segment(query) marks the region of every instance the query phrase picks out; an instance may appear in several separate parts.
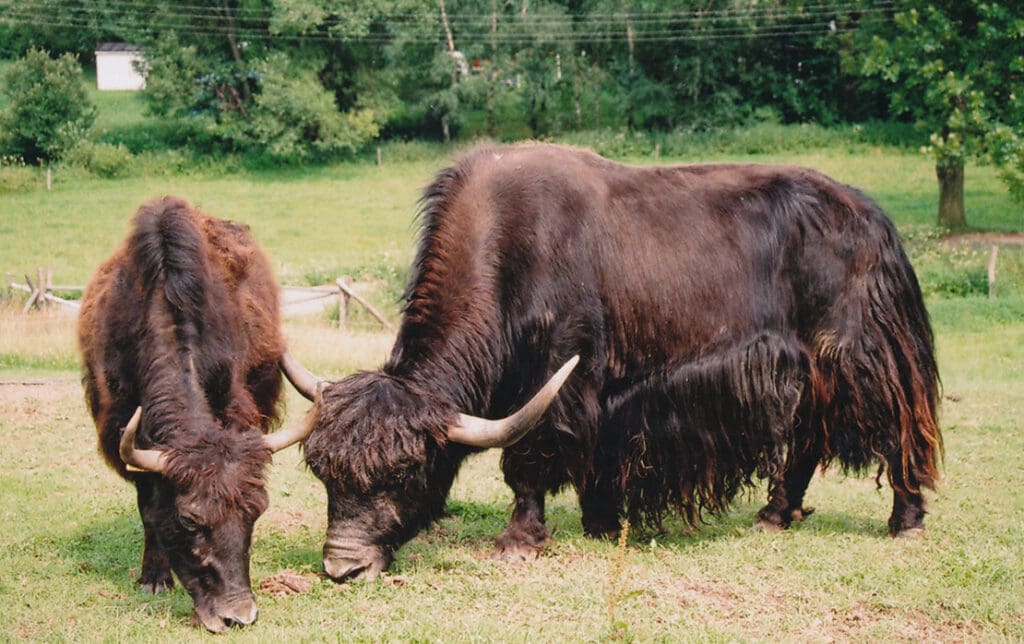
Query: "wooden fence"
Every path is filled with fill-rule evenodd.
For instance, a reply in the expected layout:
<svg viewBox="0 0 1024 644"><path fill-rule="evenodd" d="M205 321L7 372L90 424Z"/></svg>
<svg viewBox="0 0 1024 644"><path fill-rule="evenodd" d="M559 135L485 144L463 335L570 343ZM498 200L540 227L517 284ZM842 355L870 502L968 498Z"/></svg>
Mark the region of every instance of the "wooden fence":
<svg viewBox="0 0 1024 644"><path fill-rule="evenodd" d="M331 298L337 299L339 312L338 326L343 330L348 329L353 303L359 304L388 331L395 332L396 328L382 313L354 289L352 278L342 275L334 283L312 287L281 286L281 312L285 315L319 311L326 307ZM41 310L50 307L59 307L76 313L81 304L76 300L59 297L53 292L83 292L84 286L62 285L53 285L51 268L38 267L35 280L26 274L24 284L16 282L12 273L6 273L6 285L8 294L17 291L28 293L28 298L23 306L23 314L35 308Z"/></svg>

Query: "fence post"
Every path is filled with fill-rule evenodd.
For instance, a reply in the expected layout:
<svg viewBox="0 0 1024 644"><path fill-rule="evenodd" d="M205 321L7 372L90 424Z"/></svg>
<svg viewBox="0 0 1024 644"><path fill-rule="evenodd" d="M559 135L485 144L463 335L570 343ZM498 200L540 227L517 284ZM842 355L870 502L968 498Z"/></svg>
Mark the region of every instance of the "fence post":
<svg viewBox="0 0 1024 644"><path fill-rule="evenodd" d="M343 274L337 281L339 285L339 310L338 325L340 330L347 330L348 326L348 321L350 310L351 297L349 291L353 282L352 277ZM343 283L348 289L341 287Z"/></svg>
<svg viewBox="0 0 1024 644"><path fill-rule="evenodd" d="M998 245L992 245L988 267L988 299L995 299L996 264L998 251Z"/></svg>
<svg viewBox="0 0 1024 644"><path fill-rule="evenodd" d="M41 311L45 308L47 304L46 296L49 284L48 275L48 270L41 266L37 268L37 276L38 296L36 300L36 305Z"/></svg>

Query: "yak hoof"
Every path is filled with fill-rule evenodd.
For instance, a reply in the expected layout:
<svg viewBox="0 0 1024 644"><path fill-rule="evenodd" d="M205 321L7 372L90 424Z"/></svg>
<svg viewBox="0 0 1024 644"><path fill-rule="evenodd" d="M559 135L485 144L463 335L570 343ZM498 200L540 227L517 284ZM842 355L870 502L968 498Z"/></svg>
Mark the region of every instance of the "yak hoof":
<svg viewBox="0 0 1024 644"><path fill-rule="evenodd" d="M796 508L791 511L790 516L792 521L802 521L815 512L815 508L811 507L799 507L801 508Z"/></svg>
<svg viewBox="0 0 1024 644"><path fill-rule="evenodd" d="M892 535L894 539L916 539L922 536L924 532L924 527L912 527L901 530Z"/></svg>
<svg viewBox="0 0 1024 644"><path fill-rule="evenodd" d="M519 544L511 544L504 546L496 546L491 556L491 560L509 563L517 563L531 561L538 559L541 549L527 544Z"/></svg>
<svg viewBox="0 0 1024 644"><path fill-rule="evenodd" d="M146 594L158 595L170 592L173 588L173 581L169 580L163 581L143 581L139 580L139 589Z"/></svg>
<svg viewBox="0 0 1024 644"><path fill-rule="evenodd" d="M757 532L764 532L768 534L774 534L781 533L784 529L784 527L764 519L758 519L753 526L753 530Z"/></svg>
<svg viewBox="0 0 1024 644"><path fill-rule="evenodd" d="M530 561L537 559L540 553L550 542L550 537L546 535L542 538L528 539L518 539L506 533L496 539L495 548L491 556L492 560L512 563Z"/></svg>

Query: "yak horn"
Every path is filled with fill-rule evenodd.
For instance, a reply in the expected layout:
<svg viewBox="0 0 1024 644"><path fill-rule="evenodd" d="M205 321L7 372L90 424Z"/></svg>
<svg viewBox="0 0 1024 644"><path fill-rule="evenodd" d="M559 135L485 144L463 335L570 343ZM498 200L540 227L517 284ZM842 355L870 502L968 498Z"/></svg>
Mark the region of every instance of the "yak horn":
<svg viewBox="0 0 1024 644"><path fill-rule="evenodd" d="M141 419L142 411L141 405L135 412L123 430L119 446L119 455L130 471L162 473L166 466L166 458L160 450L150 449L139 449L135 447L135 436Z"/></svg>
<svg viewBox="0 0 1024 644"><path fill-rule="evenodd" d="M515 413L503 419L489 420L460 413L460 423L449 428L447 437L450 441L474 447L491 448L495 447L500 448L508 447L523 438L537 423L556 396L564 383L579 361L579 356L575 355L560 368L533 398Z"/></svg>
<svg viewBox="0 0 1024 644"><path fill-rule="evenodd" d="M275 453L303 440L307 438L313 427L313 423L309 422L293 427L280 430L264 436L264 442L271 452Z"/></svg>
<svg viewBox="0 0 1024 644"><path fill-rule="evenodd" d="M299 363L289 352L285 351L281 356L280 365L282 372L297 391L308 400L315 402L319 400L322 388L327 382L315 375Z"/></svg>

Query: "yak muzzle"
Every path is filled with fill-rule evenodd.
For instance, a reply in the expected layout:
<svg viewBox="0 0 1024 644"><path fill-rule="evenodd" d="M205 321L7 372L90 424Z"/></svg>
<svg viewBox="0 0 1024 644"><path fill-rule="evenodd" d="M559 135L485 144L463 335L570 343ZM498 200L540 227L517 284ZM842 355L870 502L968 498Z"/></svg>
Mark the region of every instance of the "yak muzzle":
<svg viewBox="0 0 1024 644"><path fill-rule="evenodd" d="M337 582L342 582L348 579L353 579L363 581L373 581L390 566L391 558L382 549L372 546L366 546L354 551L350 548L340 548L328 542L324 547L323 563L325 572L331 579Z"/></svg>
<svg viewBox="0 0 1024 644"><path fill-rule="evenodd" d="M230 602L218 603L217 608L213 610L201 608L197 603L195 607L196 616L199 622L210 632L221 633L232 627L243 627L251 625L257 621L259 612L255 600L251 597L246 598L240 598Z"/></svg>

